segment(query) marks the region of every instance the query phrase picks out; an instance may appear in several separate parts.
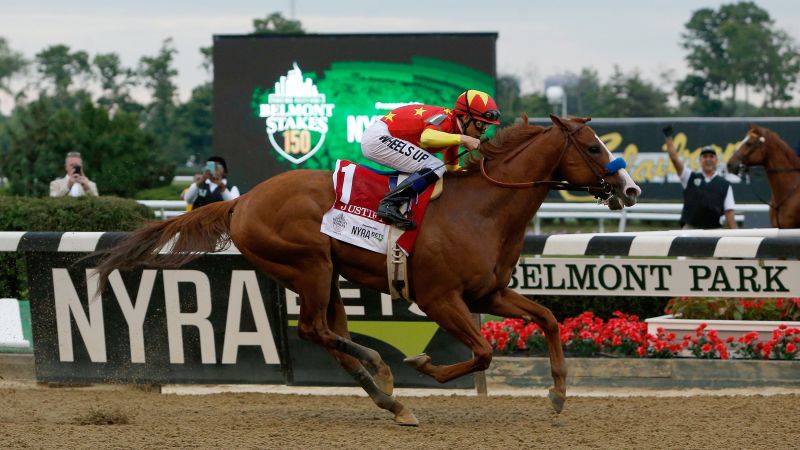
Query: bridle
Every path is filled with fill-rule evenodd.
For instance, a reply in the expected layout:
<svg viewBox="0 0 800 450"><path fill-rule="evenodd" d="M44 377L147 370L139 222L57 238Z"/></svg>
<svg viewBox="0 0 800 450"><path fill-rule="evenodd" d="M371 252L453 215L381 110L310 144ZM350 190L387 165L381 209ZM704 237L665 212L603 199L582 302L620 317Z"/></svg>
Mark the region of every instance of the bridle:
<svg viewBox="0 0 800 450"><path fill-rule="evenodd" d="M543 186L556 190L565 190L586 192L601 200L608 200L613 194L613 186L606 182L604 176L612 175L626 166L623 158L616 158L604 166L592 159L589 155L587 149L576 140L575 134L584 128L586 124L582 124L570 131L559 128L565 136L565 141L555 165L559 164L571 143L598 180L598 186L583 186L561 181L546 180L523 182L504 182L494 179L488 174L485 166L487 157L481 158L480 163L481 174L486 180L495 185L505 188L522 189ZM511 161L543 134L542 133L523 143L513 150L506 161Z"/></svg>
<svg viewBox="0 0 800 450"><path fill-rule="evenodd" d="M799 180L788 191L788 193L780 202L766 201L757 194L750 183L749 170L751 165L747 162L752 152L766 142L765 136L759 136L755 144L750 144L741 156L737 173L741 177L746 176L752 190L754 194L762 203L766 204L775 210L776 225L780 229L780 217L779 212L784 203L795 195L800 184ZM770 173L782 173L800 171L800 168L777 168L773 169L764 167L765 172ZM749 142L749 134L746 142Z"/></svg>

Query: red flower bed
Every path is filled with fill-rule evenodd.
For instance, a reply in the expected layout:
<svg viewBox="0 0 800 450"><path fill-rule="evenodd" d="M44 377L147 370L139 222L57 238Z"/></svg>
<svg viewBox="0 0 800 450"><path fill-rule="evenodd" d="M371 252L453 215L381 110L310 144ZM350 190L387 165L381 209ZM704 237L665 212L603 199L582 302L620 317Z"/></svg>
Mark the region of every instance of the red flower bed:
<svg viewBox="0 0 800 450"><path fill-rule="evenodd" d="M590 312L586 312L577 317L566 319L559 327L560 340L565 351L574 356L620 356L650 358L671 358L686 350L696 357L722 359L736 358L759 359L780 359L789 360L798 358L798 348L800 344L800 330L782 325L772 333L771 339L761 343L757 332L750 333L735 341L732 337L722 341L714 330L706 330L706 325L701 323L694 335L686 334L680 341L674 333L666 333L660 327L655 335L647 333L647 325L634 315L627 315L617 311L612 319L605 321L595 316ZM545 335L537 325L518 319L506 319L502 322L490 321L482 325L481 332L498 354L531 355L542 355L546 353Z"/></svg>

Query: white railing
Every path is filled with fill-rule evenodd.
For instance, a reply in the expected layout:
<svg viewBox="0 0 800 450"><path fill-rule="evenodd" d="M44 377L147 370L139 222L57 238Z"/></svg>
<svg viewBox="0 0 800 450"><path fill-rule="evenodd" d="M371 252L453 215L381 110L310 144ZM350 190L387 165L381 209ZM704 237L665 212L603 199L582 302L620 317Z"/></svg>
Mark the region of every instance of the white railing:
<svg viewBox="0 0 800 450"><path fill-rule="evenodd" d="M599 232L605 232L605 220L611 220L618 221L618 231L624 233L628 220L644 220L674 222L679 222L682 209L682 203L641 203L629 208L625 208L621 211L610 211L606 206L593 203L569 203L547 202L542 204L533 221L534 233L541 234L541 219L590 219L597 220L599 225ZM166 219L180 215L186 212L186 202L179 200L138 200L136 201L155 210L156 217ZM769 209L768 205L762 204L737 204L735 209L736 213L735 217L737 222L741 223L744 219L743 213L767 213Z"/></svg>
<svg viewBox="0 0 800 450"><path fill-rule="evenodd" d="M610 211L606 206L593 203L543 203L533 220L534 234L541 234L541 219L548 219L563 218L592 219L599 220L599 232L605 232L605 220L618 220L618 232L624 232L628 220L645 220L675 222L679 222L683 203L640 203L620 211ZM763 204L737 204L735 218L740 224L744 219L744 215L739 213L767 213L770 206Z"/></svg>
<svg viewBox="0 0 800 450"><path fill-rule="evenodd" d="M137 200L137 202L146 206L154 210L156 217L160 218L165 220L185 213L187 204L182 200Z"/></svg>

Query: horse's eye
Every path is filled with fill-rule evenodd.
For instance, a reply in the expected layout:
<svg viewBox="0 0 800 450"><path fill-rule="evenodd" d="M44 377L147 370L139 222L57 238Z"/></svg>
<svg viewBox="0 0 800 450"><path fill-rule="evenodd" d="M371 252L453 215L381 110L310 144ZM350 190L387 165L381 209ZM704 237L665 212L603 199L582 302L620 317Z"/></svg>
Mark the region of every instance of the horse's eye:
<svg viewBox="0 0 800 450"><path fill-rule="evenodd" d="M601 149L600 146L596 145L592 145L587 148L587 149L591 154L595 154L599 153Z"/></svg>

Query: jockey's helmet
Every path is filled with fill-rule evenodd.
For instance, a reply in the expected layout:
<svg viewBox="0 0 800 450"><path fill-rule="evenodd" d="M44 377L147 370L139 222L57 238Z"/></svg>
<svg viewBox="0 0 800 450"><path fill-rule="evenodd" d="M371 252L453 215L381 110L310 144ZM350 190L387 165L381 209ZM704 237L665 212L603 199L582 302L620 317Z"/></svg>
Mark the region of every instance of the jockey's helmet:
<svg viewBox="0 0 800 450"><path fill-rule="evenodd" d="M472 118L486 123L499 125L500 113L496 103L493 98L484 92L476 90L466 90L457 99L454 109L455 114L460 115L468 115Z"/></svg>

